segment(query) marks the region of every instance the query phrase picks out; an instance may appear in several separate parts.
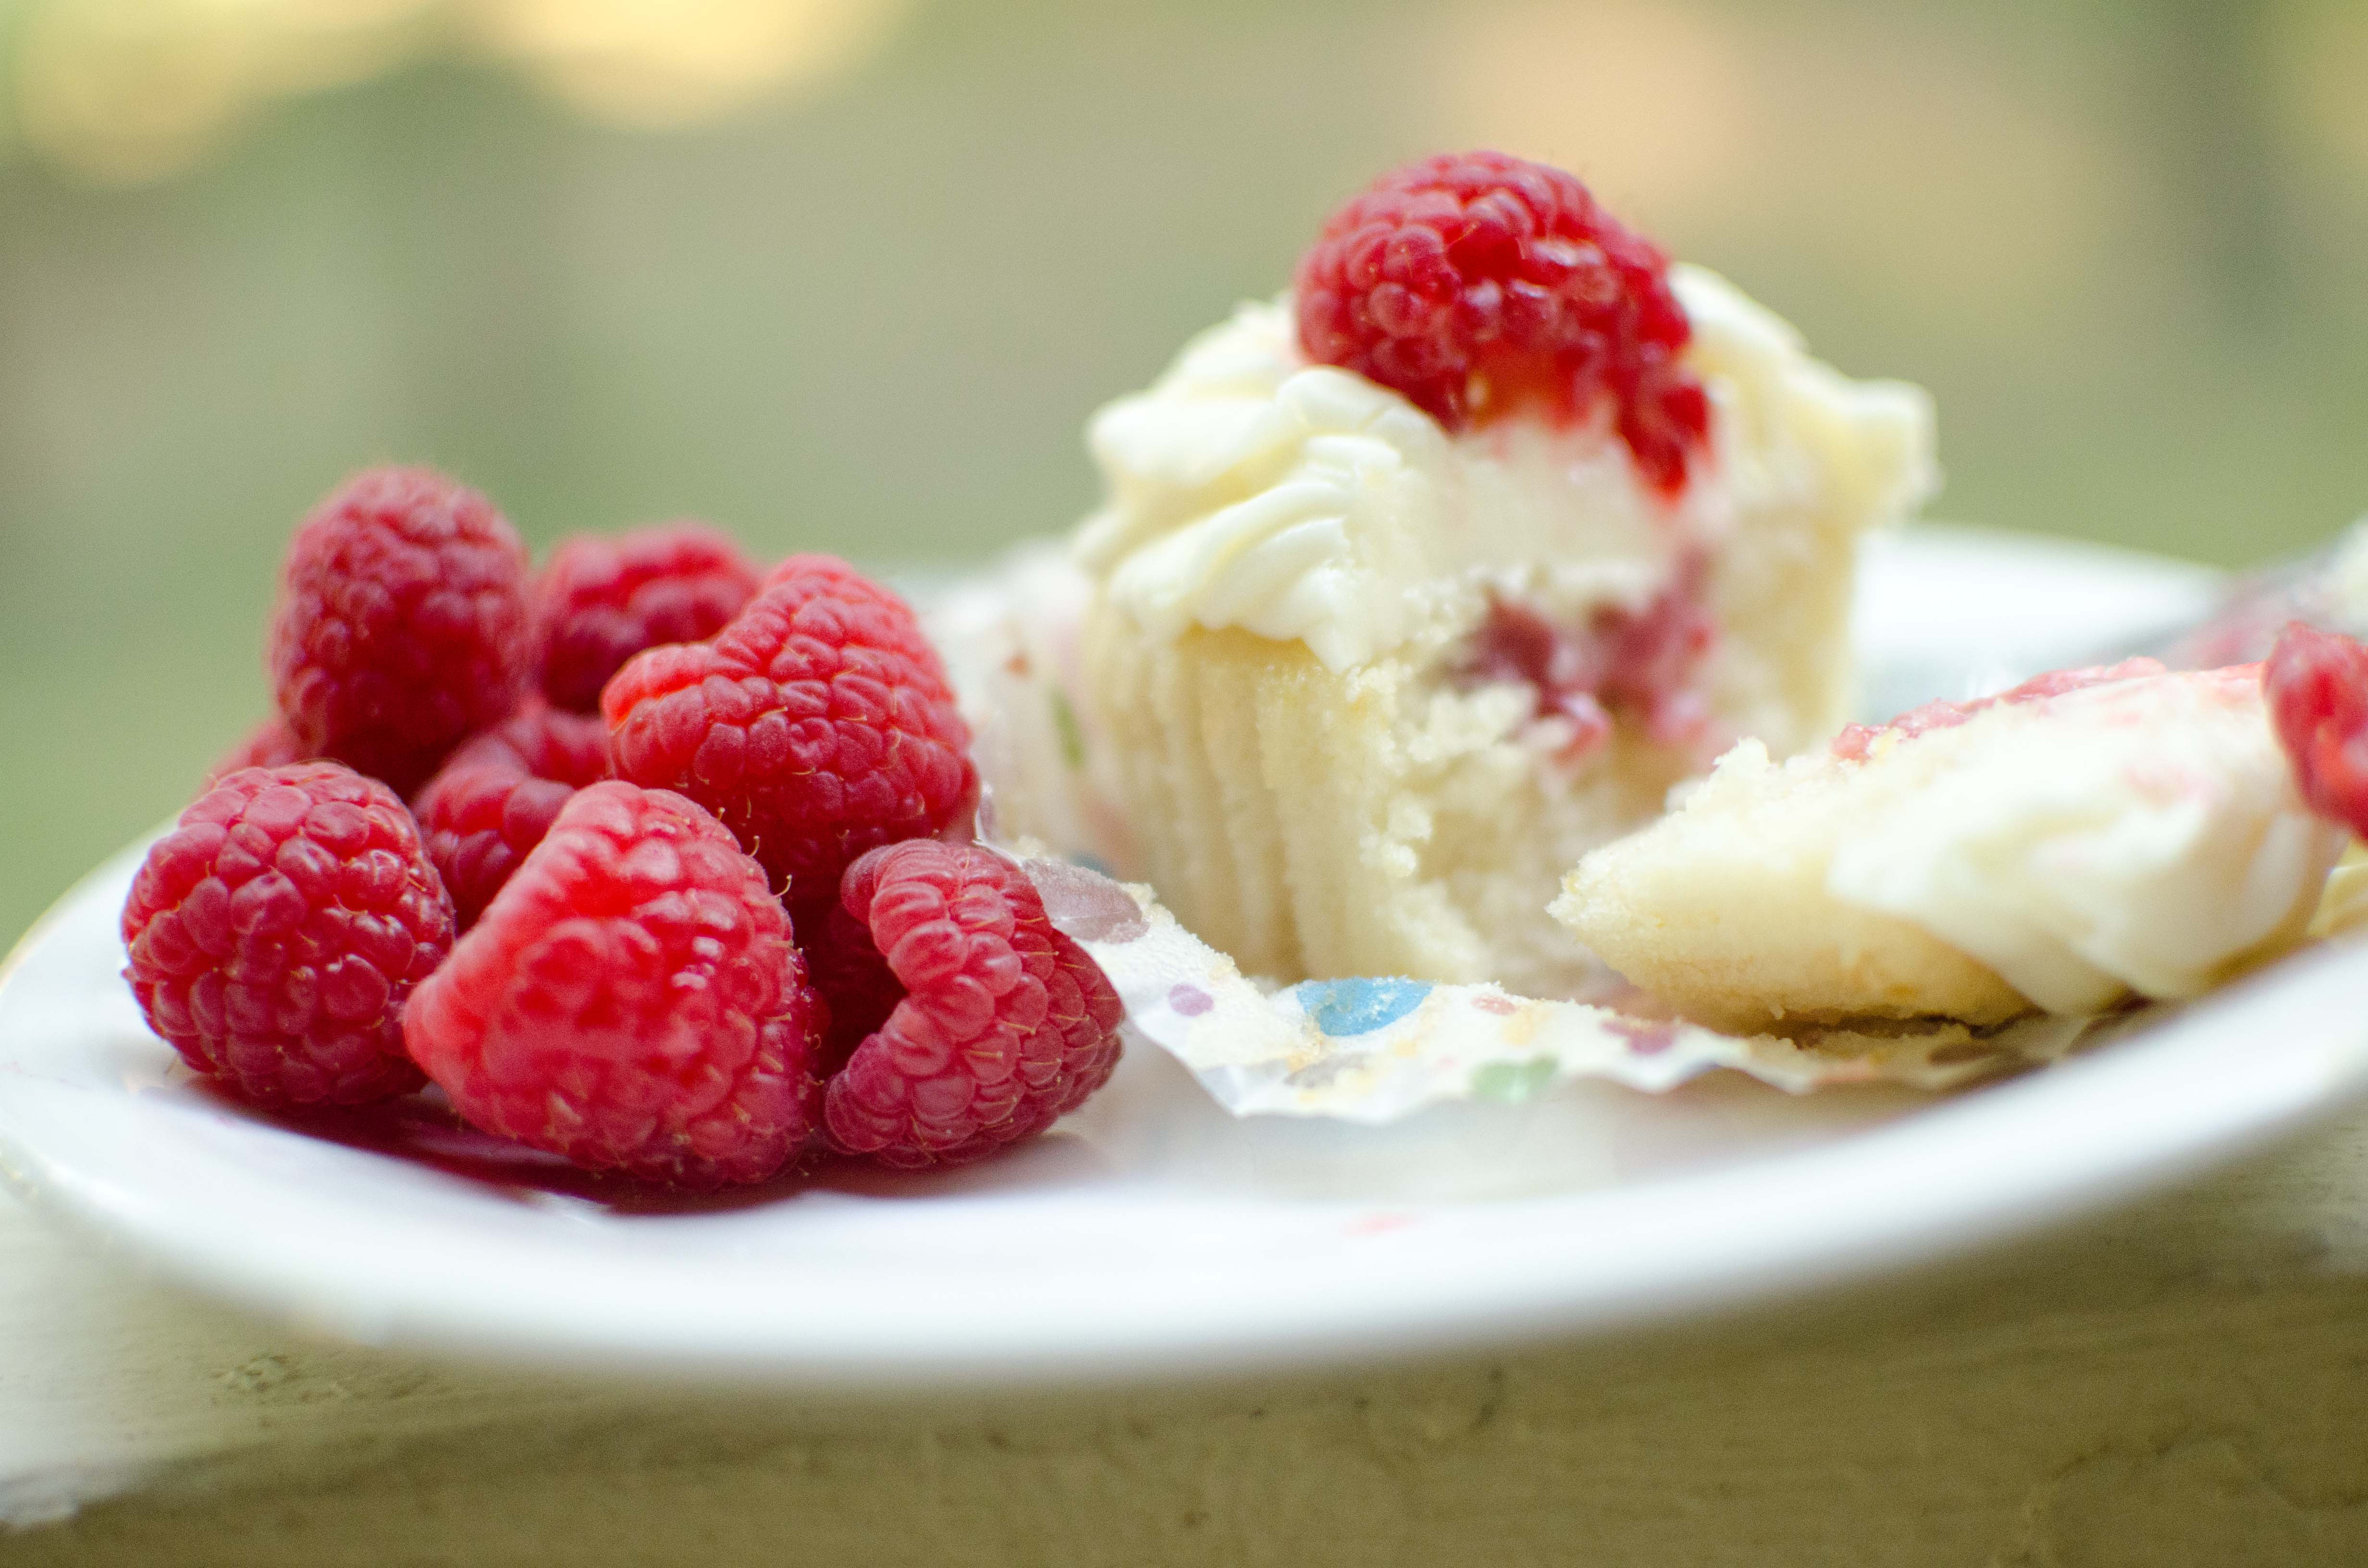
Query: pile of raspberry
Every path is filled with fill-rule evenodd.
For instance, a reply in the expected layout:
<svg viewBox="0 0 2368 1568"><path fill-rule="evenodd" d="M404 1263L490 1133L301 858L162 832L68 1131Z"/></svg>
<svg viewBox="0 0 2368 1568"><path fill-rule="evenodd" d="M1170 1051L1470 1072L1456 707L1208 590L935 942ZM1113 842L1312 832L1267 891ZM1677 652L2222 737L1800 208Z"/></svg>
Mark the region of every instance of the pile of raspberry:
<svg viewBox="0 0 2368 1568"><path fill-rule="evenodd" d="M971 1161L1040 1133L1106 1082L1118 1059L1119 999L1091 957L1056 928L1016 864L973 839L977 776L944 665L904 601L835 557L800 554L764 573L719 530L690 522L564 542L537 574L510 523L481 494L425 468L360 473L323 501L290 541L268 638L276 714L228 755L138 872L122 915L129 983L151 1027L222 1092L268 1108L347 1107L435 1087L472 1126L596 1168L696 1189L761 1181L826 1155L915 1168Z"/></svg>

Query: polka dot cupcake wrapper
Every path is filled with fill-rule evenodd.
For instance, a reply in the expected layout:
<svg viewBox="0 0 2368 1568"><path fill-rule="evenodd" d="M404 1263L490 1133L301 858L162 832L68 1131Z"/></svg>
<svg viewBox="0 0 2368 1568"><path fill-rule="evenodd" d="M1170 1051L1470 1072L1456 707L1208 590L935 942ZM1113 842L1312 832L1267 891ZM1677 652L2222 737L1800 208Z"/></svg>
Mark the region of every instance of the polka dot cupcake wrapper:
<svg viewBox="0 0 2368 1568"><path fill-rule="evenodd" d="M1068 860L1039 856L1019 858L1054 921L1100 964L1127 1006L1129 1033L1178 1057L1221 1104L1236 1115L1293 1115L1384 1124L1445 1100L1524 1101L1572 1079L1607 1079L1644 1092L1662 1093L1711 1070L1732 1069L1793 1094L1845 1084L1892 1084L1936 1091L2060 1058L2096 1032L2091 1020L2042 1017L1984 1032L1949 1024L1879 1037L1838 1030L1798 1039L1736 1036L1582 1002L1522 998L1493 985L1445 984L1393 977L1335 979L1269 989L1241 974L1232 960L1187 931L1143 886L1125 884Z"/></svg>

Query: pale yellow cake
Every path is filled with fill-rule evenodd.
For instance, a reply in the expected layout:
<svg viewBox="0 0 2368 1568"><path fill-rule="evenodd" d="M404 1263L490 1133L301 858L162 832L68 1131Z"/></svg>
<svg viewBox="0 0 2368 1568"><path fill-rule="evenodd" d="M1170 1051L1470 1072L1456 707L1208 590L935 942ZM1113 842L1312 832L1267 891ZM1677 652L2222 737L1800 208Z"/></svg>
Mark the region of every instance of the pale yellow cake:
<svg viewBox="0 0 2368 1568"><path fill-rule="evenodd" d="M1775 763L1757 742L1738 744L1669 816L1578 861L1553 913L1619 972L1691 1018L1740 1031L1782 1023L1941 1017L1985 1026L2032 1009L2094 1013L2128 996L2192 996L2301 937L2347 838L2304 806L2263 710L2256 671L2136 672L1999 701L1969 712L1936 705L1892 731L1855 733L1844 747Z"/></svg>
<svg viewBox="0 0 2368 1568"><path fill-rule="evenodd" d="M1820 743L1842 722L1852 687L1847 619L1859 537L1911 512L1935 485L1929 400L1900 383L1850 381L1806 355L1792 329L1711 273L1680 266L1670 276L1693 331L1686 359L1713 403L1708 459L1674 502L1645 484L1607 421L1557 427L1513 416L1454 435L1389 388L1301 358L1288 301L1251 305L1193 342L1152 389L1105 408L1090 430L1108 495L1076 543L1094 586L1083 648L1091 721L1108 741L1143 870L1184 923L1254 973L1277 978L1395 973L1454 982L1491 979L1532 994L1570 994L1600 971L1543 911L1577 855L1654 817L1669 788L1747 734L1781 755ZM1502 651L1543 658L1544 628L1587 650L1706 626L1708 645L1647 712L1607 699L1608 729L1553 710Z"/></svg>

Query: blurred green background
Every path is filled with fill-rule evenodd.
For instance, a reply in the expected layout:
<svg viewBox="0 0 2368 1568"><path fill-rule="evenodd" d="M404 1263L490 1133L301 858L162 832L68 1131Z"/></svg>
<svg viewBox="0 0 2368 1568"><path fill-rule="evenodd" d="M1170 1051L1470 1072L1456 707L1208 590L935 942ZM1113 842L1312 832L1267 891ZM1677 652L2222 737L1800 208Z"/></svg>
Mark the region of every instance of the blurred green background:
<svg viewBox="0 0 2368 1568"><path fill-rule="evenodd" d="M82 869L184 801L205 766L267 707L259 645L281 543L304 507L353 467L389 457L440 463L493 494L533 541L688 513L724 522L766 552L819 546L882 563L970 557L1075 518L1093 497L1078 429L1092 406L1150 378L1186 335L1245 296L1273 292L1325 210L1387 164L1440 147L1489 143L1565 164L1674 252L1728 271L1847 370L1916 379L1938 394L1949 517L2107 540L2234 563L2302 547L2368 506L2368 8L2355 3L1723 0L1256 5L1245 0L0 0L0 938L11 937Z"/></svg>

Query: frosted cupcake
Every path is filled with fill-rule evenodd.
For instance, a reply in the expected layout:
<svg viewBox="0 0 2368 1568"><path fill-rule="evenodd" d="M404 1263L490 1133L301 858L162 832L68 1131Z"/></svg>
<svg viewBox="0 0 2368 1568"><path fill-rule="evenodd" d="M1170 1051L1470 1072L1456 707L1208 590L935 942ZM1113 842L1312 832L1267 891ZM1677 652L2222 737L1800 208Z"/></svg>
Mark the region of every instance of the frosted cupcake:
<svg viewBox="0 0 2368 1568"><path fill-rule="evenodd" d="M1435 157L1386 176L1332 217L1282 300L1249 305L1194 341L1151 389L1103 409L1089 430L1108 495L1076 545L1095 586L1084 642L1091 717L1108 737L1144 871L1179 918L1252 972L1284 979L1376 972L1567 993L1586 978L1587 958L1544 914L1561 870L1586 850L1655 816L1668 788L1747 734L1780 756L1824 741L1843 720L1851 683L1846 621L1858 537L1912 511L1934 485L1930 402L1911 386L1851 381L1808 357L1792 329L1710 272L1677 266L1611 218L1570 176L1497 153Z"/></svg>

